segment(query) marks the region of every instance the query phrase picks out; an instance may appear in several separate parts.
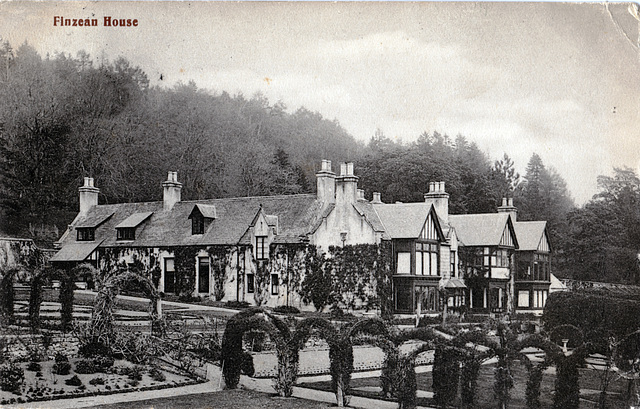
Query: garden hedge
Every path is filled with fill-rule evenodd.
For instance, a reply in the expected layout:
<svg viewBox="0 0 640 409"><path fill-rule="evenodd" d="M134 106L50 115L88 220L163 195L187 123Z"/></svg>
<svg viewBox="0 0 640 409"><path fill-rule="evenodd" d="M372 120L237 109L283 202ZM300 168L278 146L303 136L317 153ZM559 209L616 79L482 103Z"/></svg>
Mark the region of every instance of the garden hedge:
<svg viewBox="0 0 640 409"><path fill-rule="evenodd" d="M547 300L542 319L545 330L549 332L555 327L568 324L573 325L581 329L585 335L585 341L590 341L597 344L611 336L621 339L626 335L640 328L640 302L636 301L580 292L567 292L552 293Z"/></svg>

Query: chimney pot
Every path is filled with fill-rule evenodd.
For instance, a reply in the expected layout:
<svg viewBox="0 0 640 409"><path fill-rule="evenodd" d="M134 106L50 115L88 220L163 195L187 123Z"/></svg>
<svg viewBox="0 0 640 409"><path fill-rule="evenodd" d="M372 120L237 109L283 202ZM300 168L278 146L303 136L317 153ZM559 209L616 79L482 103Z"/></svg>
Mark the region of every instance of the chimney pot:
<svg viewBox="0 0 640 409"><path fill-rule="evenodd" d="M347 174L348 176L352 176L354 173L354 165L351 161L350 163L347 163Z"/></svg>
<svg viewBox="0 0 640 409"><path fill-rule="evenodd" d="M373 198L372 203L382 203L381 198L381 193L379 192L373 192Z"/></svg>
<svg viewBox="0 0 640 409"><path fill-rule="evenodd" d="M502 202L502 206L505 207L506 207L508 202L507 203L507 198L505 197L503 197Z"/></svg>
<svg viewBox="0 0 640 409"><path fill-rule="evenodd" d="M346 163L341 163L340 168L340 174L341 176L345 176L347 172L347 167Z"/></svg>
<svg viewBox="0 0 640 409"><path fill-rule="evenodd" d="M440 190L443 194L445 191L445 182L443 181L441 182L440 183Z"/></svg>
<svg viewBox="0 0 640 409"><path fill-rule="evenodd" d="M509 198L508 201L508 205L511 207L513 207L513 198Z"/></svg>

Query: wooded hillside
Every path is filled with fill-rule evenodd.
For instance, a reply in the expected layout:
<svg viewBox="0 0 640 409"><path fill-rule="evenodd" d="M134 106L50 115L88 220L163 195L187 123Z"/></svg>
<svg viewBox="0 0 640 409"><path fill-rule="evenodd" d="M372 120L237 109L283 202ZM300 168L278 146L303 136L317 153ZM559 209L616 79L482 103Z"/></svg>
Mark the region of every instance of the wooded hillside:
<svg viewBox="0 0 640 409"><path fill-rule="evenodd" d="M578 278L637 281L637 239L632 231L640 231L640 190L634 173L619 181L622 187L604 183L603 196L581 209L575 209L563 178L554 169L546 168L538 155L533 154L521 178L508 154L493 163L473 142L461 135L453 137L438 132L407 136L413 143L393 142L379 129L367 144L357 141L336 122L303 107L290 111L282 100L274 103L261 96L231 95L222 90L203 90L193 82L170 87L152 86L145 72L124 59L95 61L89 54L41 56L27 43L14 50L7 41L0 46L0 229L6 234L30 238L49 248L77 214L78 189L84 176L92 176L100 190L100 203L161 200L161 185L169 170L177 170L185 199L302 193L315 191L315 174L322 159L333 160L334 166L343 161L354 162L360 185L370 200L372 191L379 191L386 203L421 201L430 181L445 181L452 213L495 212L503 196L513 197L521 220L548 220L552 243L559 256L554 271ZM598 230L586 228L598 223L597 214L605 216L608 235L605 241ZM588 246L605 245L611 250L600 256L589 253ZM623 229L610 228L612 216Z"/></svg>

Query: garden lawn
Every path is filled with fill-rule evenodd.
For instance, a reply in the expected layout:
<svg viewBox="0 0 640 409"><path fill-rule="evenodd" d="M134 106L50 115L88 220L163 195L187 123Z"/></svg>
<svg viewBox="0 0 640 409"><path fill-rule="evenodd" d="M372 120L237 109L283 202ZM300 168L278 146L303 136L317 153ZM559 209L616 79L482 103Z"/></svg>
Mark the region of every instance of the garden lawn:
<svg viewBox="0 0 640 409"><path fill-rule="evenodd" d="M210 393L178 396L169 398L163 398L106 405L102 405L94 407L96 409L146 409L150 408L159 409L170 409L174 408L179 409L206 409L210 408L221 409L255 408L292 409L304 408L307 409L324 409L332 406L331 404L295 398L282 398L267 394L249 390L240 390L236 389Z"/></svg>
<svg viewBox="0 0 640 409"><path fill-rule="evenodd" d="M480 409L495 409L496 401L493 395L495 365L482 365L479 376L476 396L477 402L475 408ZM593 409L598 400L600 385L600 371L585 369L580 369L580 378L581 398L580 409ZM509 404L509 409L526 409L525 391L528 375L525 367L517 362L513 368L514 382L514 387L511 391L511 400ZM607 409L625 409L629 407L626 403L624 396L627 386L627 381L614 375L608 389ZM366 391L358 390L358 388L371 388L380 387L380 378L373 378L351 379L351 395L380 399L380 393L370 390ZM542 408L552 408L555 377L555 367L546 370L542 380L540 398ZM418 390L433 392L431 372L416 374ZM331 391L331 381L324 382L306 383L302 386L327 391ZM418 397L417 405L435 407L434 399Z"/></svg>

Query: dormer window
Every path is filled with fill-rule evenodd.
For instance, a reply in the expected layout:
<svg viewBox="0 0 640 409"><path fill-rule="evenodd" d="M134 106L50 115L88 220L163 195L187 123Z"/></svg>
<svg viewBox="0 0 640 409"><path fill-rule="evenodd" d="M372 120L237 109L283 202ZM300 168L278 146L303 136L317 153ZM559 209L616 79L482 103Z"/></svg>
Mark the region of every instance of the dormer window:
<svg viewBox="0 0 640 409"><path fill-rule="evenodd" d="M94 241L95 239L95 229L93 228L78 228L77 231L77 241Z"/></svg>
<svg viewBox="0 0 640 409"><path fill-rule="evenodd" d="M189 218L192 222L192 235L204 234L207 229L217 217L216 209L214 205L200 204L196 204L190 214Z"/></svg>
<svg viewBox="0 0 640 409"><path fill-rule="evenodd" d="M135 240L135 228L118 228L117 231L117 240Z"/></svg>
<svg viewBox="0 0 640 409"><path fill-rule="evenodd" d="M153 214L152 212L143 212L141 213L135 213L129 216L119 224L115 226L117 234L117 240L135 240L136 232L136 228L139 226Z"/></svg>
<svg viewBox="0 0 640 409"><path fill-rule="evenodd" d="M199 215L194 215L192 218L192 233L193 235L200 234L204 234L205 226L204 217L203 217Z"/></svg>

